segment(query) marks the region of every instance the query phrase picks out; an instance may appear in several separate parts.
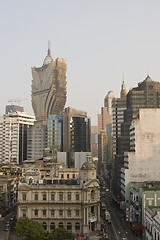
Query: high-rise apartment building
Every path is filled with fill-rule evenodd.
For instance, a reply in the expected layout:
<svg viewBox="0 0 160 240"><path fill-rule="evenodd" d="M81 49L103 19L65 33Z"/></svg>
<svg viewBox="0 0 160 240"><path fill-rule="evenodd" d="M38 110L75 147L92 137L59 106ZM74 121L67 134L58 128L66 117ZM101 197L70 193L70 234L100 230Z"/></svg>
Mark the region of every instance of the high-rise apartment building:
<svg viewBox="0 0 160 240"><path fill-rule="evenodd" d="M35 119L33 116L29 116L24 113L20 112L12 112L14 113L9 113L2 116L0 120L0 163L7 163L22 164L23 161L27 159L28 144L27 143L28 131L29 127L33 126Z"/></svg>
<svg viewBox="0 0 160 240"><path fill-rule="evenodd" d="M142 82L138 84L138 87L133 88L128 92L127 97L127 108L124 113L124 121L121 125L121 135L119 139L118 147L116 156L115 157L115 169L113 183L113 192L116 199L119 195L120 197L120 193L121 187L120 189L121 175L121 169L124 165L124 152L128 152L130 149L130 130L131 122L132 120L137 118L138 117L139 109L142 108L160 108L160 83L152 80L148 74L146 78L143 82Z"/></svg>
<svg viewBox="0 0 160 240"><path fill-rule="evenodd" d="M64 113L63 114L63 151L66 152L90 152L91 147L90 138L91 138L90 131L90 118L87 117L87 113L83 111L77 110L70 107L69 107L67 108L66 108Z"/></svg>

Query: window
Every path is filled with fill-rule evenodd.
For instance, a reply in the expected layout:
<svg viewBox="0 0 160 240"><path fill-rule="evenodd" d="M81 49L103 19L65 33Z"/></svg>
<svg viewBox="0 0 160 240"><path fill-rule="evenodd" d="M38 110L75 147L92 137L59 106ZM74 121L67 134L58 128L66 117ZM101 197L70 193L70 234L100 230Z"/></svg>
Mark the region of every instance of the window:
<svg viewBox="0 0 160 240"><path fill-rule="evenodd" d="M91 206L91 213L94 214L94 206Z"/></svg>
<svg viewBox="0 0 160 240"><path fill-rule="evenodd" d="M68 201L72 200L71 199L71 193L68 193Z"/></svg>
<svg viewBox="0 0 160 240"><path fill-rule="evenodd" d="M67 210L67 213L68 217L71 217L71 210Z"/></svg>
<svg viewBox="0 0 160 240"><path fill-rule="evenodd" d="M38 194L36 193L34 197L34 198L37 202L38 198Z"/></svg>
<svg viewBox="0 0 160 240"><path fill-rule="evenodd" d="M69 223L67 223L67 230L70 231L72 230L72 225L69 221Z"/></svg>
<svg viewBox="0 0 160 240"><path fill-rule="evenodd" d="M80 223L77 222L75 225L75 230L80 230Z"/></svg>
<svg viewBox="0 0 160 240"><path fill-rule="evenodd" d="M38 210L36 208L34 211L34 215L37 216L38 216Z"/></svg>
<svg viewBox="0 0 160 240"><path fill-rule="evenodd" d="M51 222L50 226L50 230L52 230L52 232L55 228L55 223L53 222Z"/></svg>
<svg viewBox="0 0 160 240"><path fill-rule="evenodd" d="M61 174L61 178L64 178L64 174Z"/></svg>
<svg viewBox="0 0 160 240"><path fill-rule="evenodd" d="M76 200L79 200L79 194L76 194Z"/></svg>
<svg viewBox="0 0 160 240"><path fill-rule="evenodd" d="M69 178L69 174L67 174L67 178Z"/></svg>
<svg viewBox="0 0 160 240"><path fill-rule="evenodd" d="M43 196L43 200L46 200L46 194L44 192Z"/></svg>
<svg viewBox="0 0 160 240"><path fill-rule="evenodd" d="M63 216L63 210L59 210L59 216Z"/></svg>
<svg viewBox="0 0 160 240"><path fill-rule="evenodd" d="M73 174L73 180L75 178L75 174Z"/></svg>
<svg viewBox="0 0 160 240"><path fill-rule="evenodd" d="M26 193L23 193L23 201L26 201Z"/></svg>
<svg viewBox="0 0 160 240"><path fill-rule="evenodd" d="M76 209L76 216L79 216L79 209Z"/></svg>
<svg viewBox="0 0 160 240"><path fill-rule="evenodd" d="M55 210L52 209L51 212L51 216L54 216L55 214Z"/></svg>
<svg viewBox="0 0 160 240"><path fill-rule="evenodd" d="M59 193L59 200L61 200L62 202L63 198L63 193Z"/></svg>
<svg viewBox="0 0 160 240"><path fill-rule="evenodd" d="M44 208L42 211L43 216L46 216L46 210Z"/></svg>
<svg viewBox="0 0 160 240"><path fill-rule="evenodd" d="M55 196L52 192L51 196L51 200L54 201L55 200Z"/></svg>
<svg viewBox="0 0 160 240"><path fill-rule="evenodd" d="M63 223L61 221L59 224L60 229L61 228L63 228Z"/></svg>
<svg viewBox="0 0 160 240"><path fill-rule="evenodd" d="M42 223L44 230L47 230L47 226L46 222L44 222Z"/></svg>
<svg viewBox="0 0 160 240"><path fill-rule="evenodd" d="M26 209L23 209L22 212L22 217L25 218L26 216Z"/></svg>

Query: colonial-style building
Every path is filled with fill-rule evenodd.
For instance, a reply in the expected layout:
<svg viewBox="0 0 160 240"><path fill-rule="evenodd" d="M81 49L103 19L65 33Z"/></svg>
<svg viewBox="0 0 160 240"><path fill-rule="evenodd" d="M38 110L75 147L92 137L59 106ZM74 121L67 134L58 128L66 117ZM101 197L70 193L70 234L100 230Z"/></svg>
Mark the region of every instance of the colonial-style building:
<svg viewBox="0 0 160 240"><path fill-rule="evenodd" d="M96 168L93 162L88 159L81 167L79 176L72 172L71 175L75 174L75 178L70 179L63 176L64 172L60 174L58 179L51 179L47 181L42 179L36 182L24 183L19 184L18 197L18 218L23 217L27 217L31 219L37 220L43 224L44 228L47 232L52 232L55 228L59 227L63 227L74 234L80 234L89 235L90 231L100 230L100 190L99 181L96 177ZM70 174L68 169L66 174Z"/></svg>

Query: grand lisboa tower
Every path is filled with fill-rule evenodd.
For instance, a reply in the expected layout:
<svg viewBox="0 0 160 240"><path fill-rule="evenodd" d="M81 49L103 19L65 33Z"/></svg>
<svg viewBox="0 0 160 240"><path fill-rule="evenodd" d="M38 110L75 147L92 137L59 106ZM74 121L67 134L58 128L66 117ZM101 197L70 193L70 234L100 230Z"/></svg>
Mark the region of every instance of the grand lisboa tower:
<svg viewBox="0 0 160 240"><path fill-rule="evenodd" d="M33 76L32 85L32 106L37 120L40 121L42 120L47 121L49 115L52 114L60 115L62 111L64 108L66 101L66 74L67 64L65 59L58 57L57 59L53 59L51 55L49 43L48 45L48 53L44 61L42 66L38 68L36 67L32 67L32 78Z"/></svg>

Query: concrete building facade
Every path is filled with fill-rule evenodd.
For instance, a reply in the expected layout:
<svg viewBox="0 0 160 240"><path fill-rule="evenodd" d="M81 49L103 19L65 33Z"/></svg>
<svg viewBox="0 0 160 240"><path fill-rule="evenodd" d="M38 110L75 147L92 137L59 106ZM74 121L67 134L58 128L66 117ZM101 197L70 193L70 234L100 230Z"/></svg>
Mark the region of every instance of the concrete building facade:
<svg viewBox="0 0 160 240"><path fill-rule="evenodd" d="M115 157L115 166L114 179L113 194L116 199L121 196L121 168L123 168L124 164L124 152L129 152L130 150L130 127L132 120L136 119L137 118L139 109L141 108L145 109L146 108L154 108L152 109L160 108L160 83L152 80L148 74L146 78L143 82L142 82L138 84L138 86L139 87L133 88L128 92L127 97L127 108L124 113L124 121L121 125L121 135L119 139L118 147L118 151ZM122 200L123 202L123 198L122 196ZM134 147L137 148L137 146Z"/></svg>
<svg viewBox="0 0 160 240"><path fill-rule="evenodd" d="M64 113L63 114L63 151L66 152L90 152L91 150L91 133L90 118L88 117L86 112L74 109L70 107L66 108Z"/></svg>
<svg viewBox="0 0 160 240"><path fill-rule="evenodd" d="M32 116L27 115L26 113L18 112L12 112L14 113L9 113L2 116L0 120L0 162L4 164L7 163L22 164L23 161L27 159L27 155L28 147L27 140L29 127L33 126L34 124L35 118Z"/></svg>
<svg viewBox="0 0 160 240"><path fill-rule="evenodd" d="M160 138L160 126L159 122L160 116L160 109L139 109L138 118L133 120L130 127L130 151L124 153L124 166L121 170L121 192L126 202L129 198L129 194L128 187L130 182L138 182L155 181L159 181L160 177L160 171L159 173L160 164L159 160Z"/></svg>

